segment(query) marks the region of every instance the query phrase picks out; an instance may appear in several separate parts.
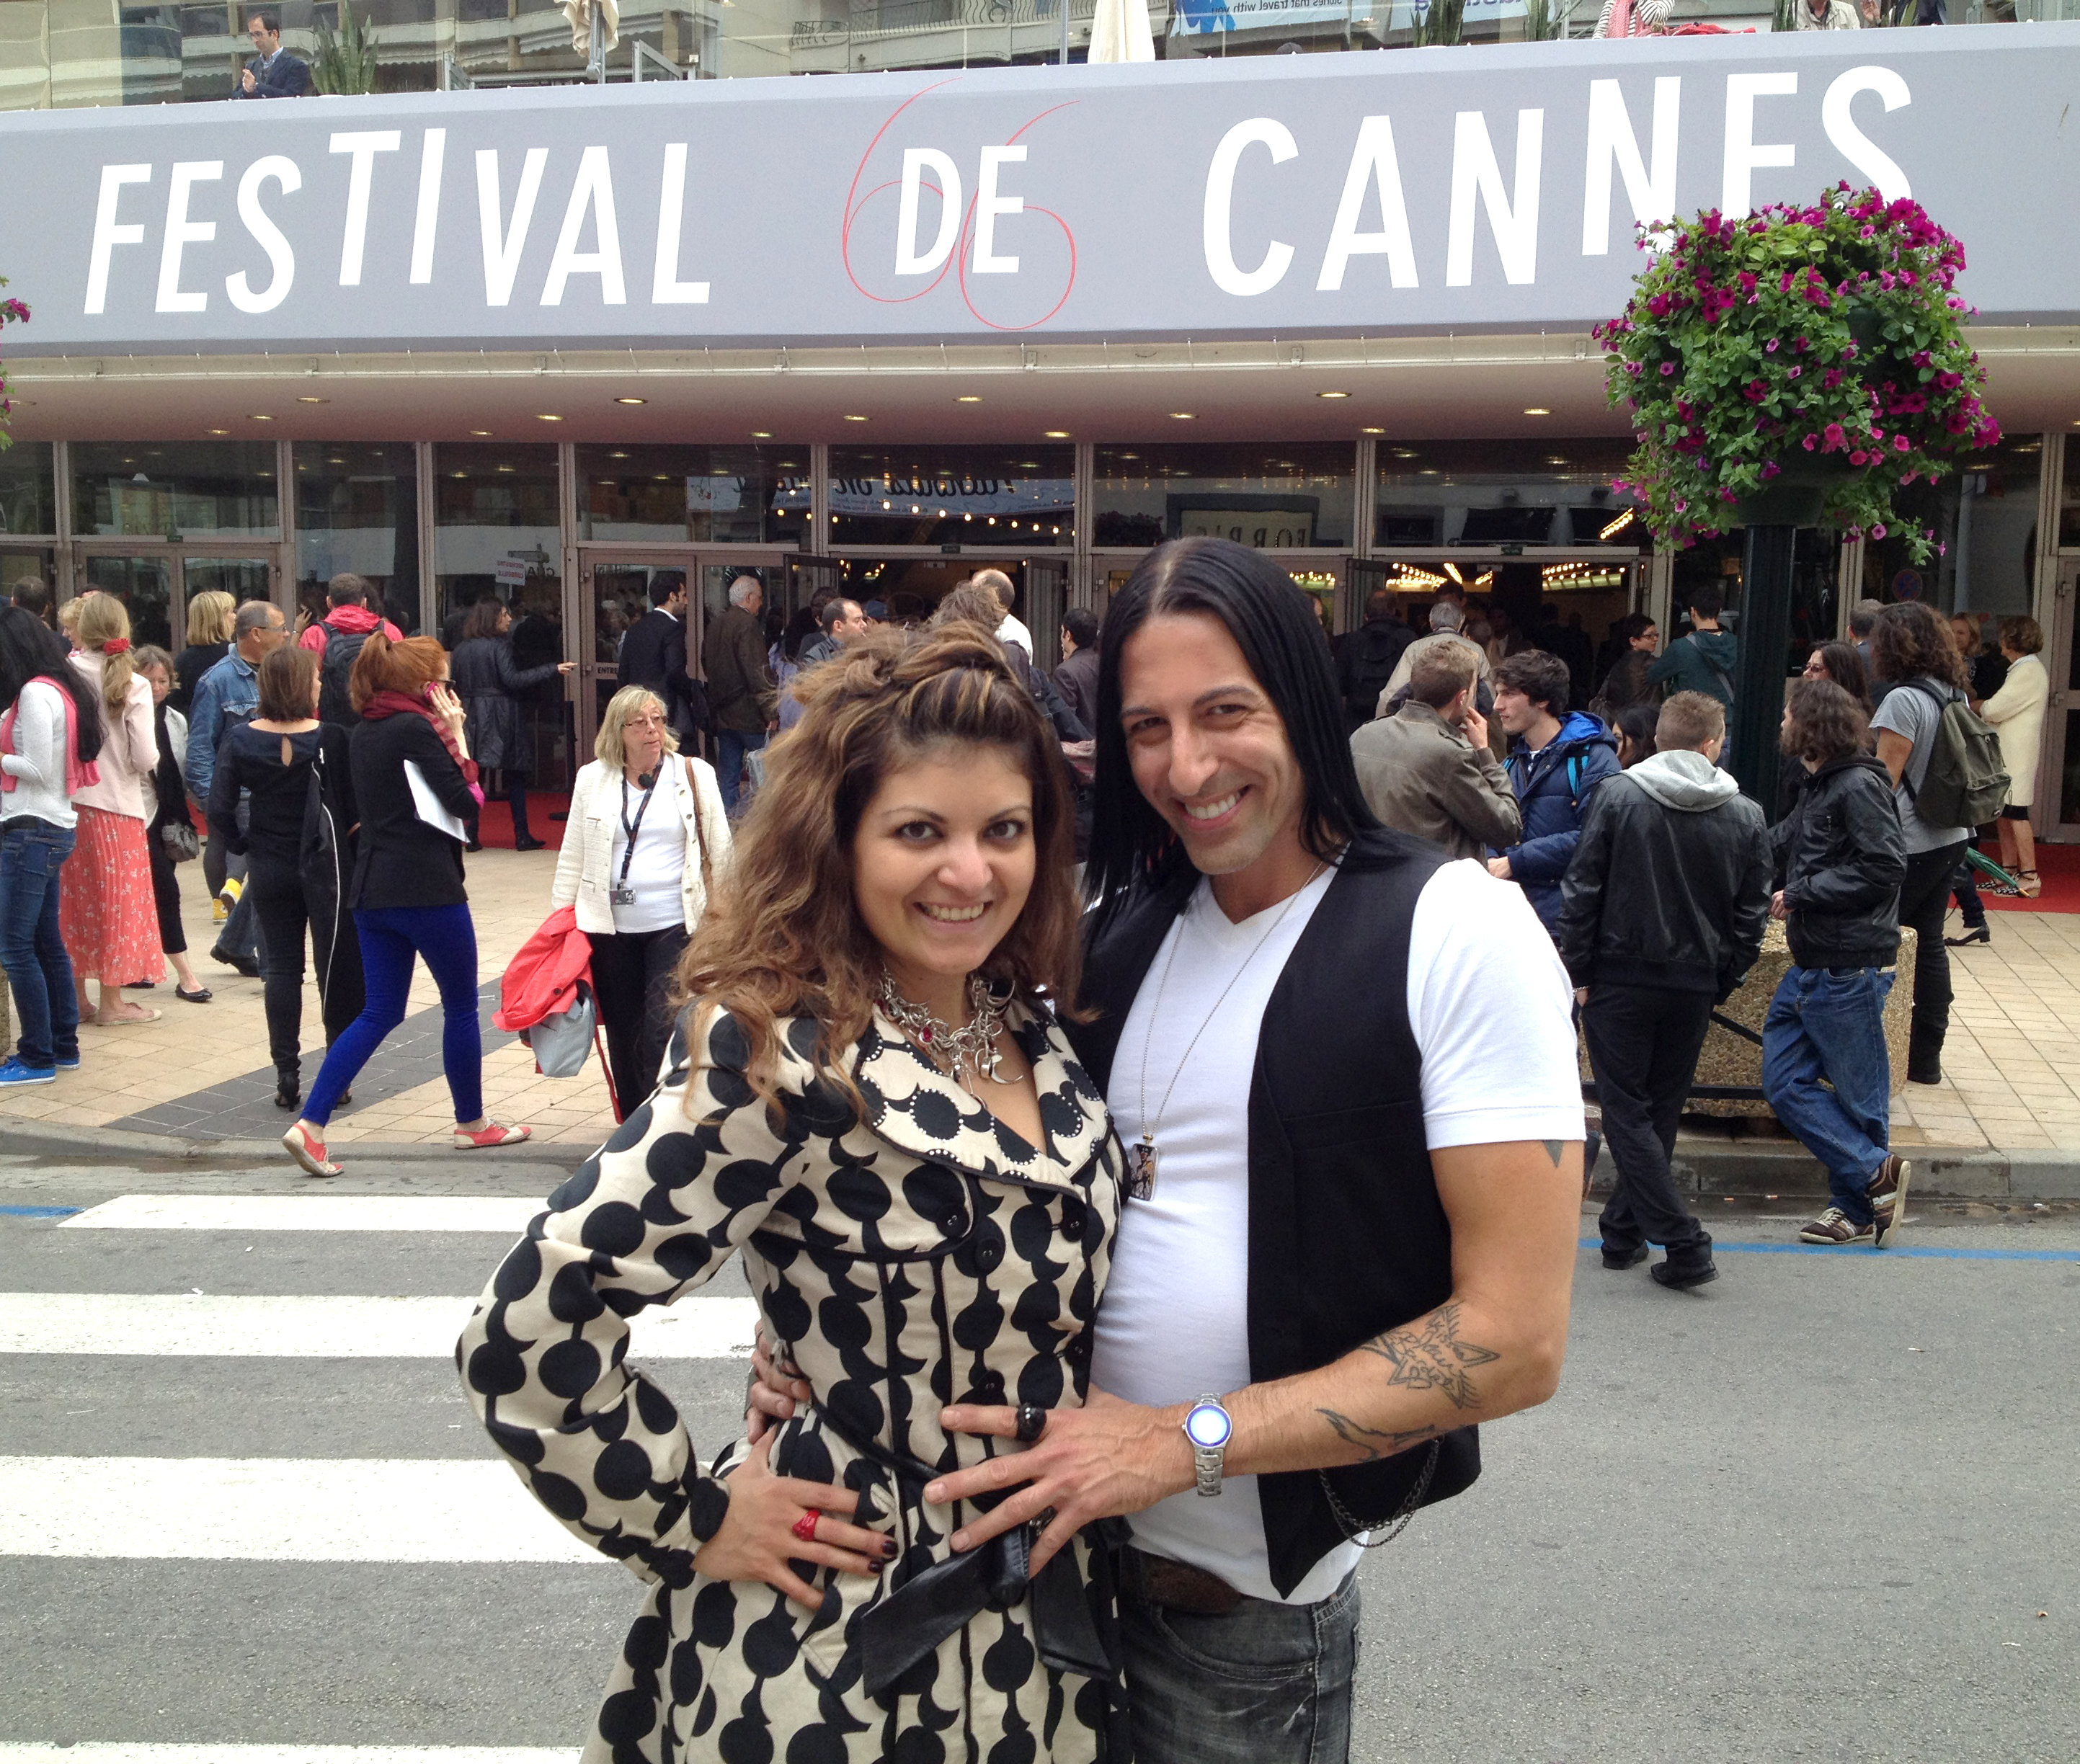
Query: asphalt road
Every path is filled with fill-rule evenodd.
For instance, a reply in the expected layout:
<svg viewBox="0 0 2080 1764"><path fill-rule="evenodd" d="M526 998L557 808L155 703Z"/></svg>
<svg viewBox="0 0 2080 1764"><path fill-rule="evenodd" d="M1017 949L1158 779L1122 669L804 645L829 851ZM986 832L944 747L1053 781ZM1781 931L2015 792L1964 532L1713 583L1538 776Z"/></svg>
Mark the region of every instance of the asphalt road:
<svg viewBox="0 0 2080 1764"><path fill-rule="evenodd" d="M1365 1761L1910 1760L2066 1764L2080 1757L2080 1525L2072 1490L2080 1427L2080 1218L1939 1211L1918 1219L1906 1255L1789 1251L1798 1219L1726 1209L1710 1224L1724 1247L1716 1286L1680 1296L1582 1256L1567 1373L1554 1402L1487 1430L1482 1480L1367 1559L1356 1758ZM444 1359L228 1357L22 1351L0 1331L0 1471L82 1491L94 1553L48 1554L0 1494L0 1761L25 1744L159 1741L204 1746L577 1749L638 1597L615 1566L545 1560L363 1561L299 1559L293 1539L251 1559L123 1552L140 1519L137 1461L221 1460L258 1474L279 1460L376 1460L467 1475L491 1457ZM485 1232L90 1230L20 1209L0 1213L0 1299L19 1293L460 1297L478 1290L507 1241ZM62 1167L0 1156L0 1207L88 1208L120 1194L283 1189L282 1176ZM680 1360L658 1365L705 1452L734 1434L743 1373L733 1360ZM365 1175L352 1192L423 1192L403 1171ZM472 1177L506 1193L542 1185L539 1170Z"/></svg>

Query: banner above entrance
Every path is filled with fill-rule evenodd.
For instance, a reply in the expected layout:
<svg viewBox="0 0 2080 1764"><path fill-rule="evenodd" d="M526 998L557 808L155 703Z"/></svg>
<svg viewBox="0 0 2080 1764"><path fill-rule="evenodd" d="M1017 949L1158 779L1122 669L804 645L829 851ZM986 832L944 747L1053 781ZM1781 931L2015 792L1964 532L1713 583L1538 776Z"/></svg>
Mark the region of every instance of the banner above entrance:
<svg viewBox="0 0 2080 1764"><path fill-rule="evenodd" d="M0 115L0 158L11 192L1 266L35 315L8 337L15 354L73 355L845 346L886 343L1578 331L1620 309L1634 266L1634 221L1800 198L1841 179L1919 199L1971 253L1962 288L1992 324L2080 319L2080 237L2061 221L2080 195L2080 131L2061 126L2080 73L2080 23L2019 28L1545 43L1430 52L417 94ZM1956 141L1997 133L1998 170Z"/></svg>

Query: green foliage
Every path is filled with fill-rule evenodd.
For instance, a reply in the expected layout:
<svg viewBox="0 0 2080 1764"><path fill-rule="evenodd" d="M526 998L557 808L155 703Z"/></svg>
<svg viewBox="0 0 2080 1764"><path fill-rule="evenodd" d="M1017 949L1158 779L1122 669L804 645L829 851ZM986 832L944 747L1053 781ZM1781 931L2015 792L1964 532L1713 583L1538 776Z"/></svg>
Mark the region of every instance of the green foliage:
<svg viewBox="0 0 2080 1764"><path fill-rule="evenodd" d="M1780 476L1828 480L1825 521L1851 534L1885 538L1897 489L1923 479L1932 484L1959 456L1993 444L2001 431L1981 403L1986 376L1964 336L1968 306L1952 289L1965 262L1963 247L1908 199L1889 203L1874 189L1854 193L1843 183L1809 207L1780 205L1736 220L1709 210L1688 223L1640 230L1640 249L1656 251L1623 316L1595 329L1606 354L1609 400L1629 414L1638 446L1628 466L1630 485L1648 505L1648 526L1665 540L1684 546L1738 524L1735 505ZM1910 530L1903 536L1918 562L1930 555L1933 533Z"/></svg>
<svg viewBox="0 0 2080 1764"><path fill-rule="evenodd" d="M6 384L3 371L0 371L0 451L12 446L10 423L12 405L6 395ZM24 303L13 298L0 297L0 328L10 322L26 322L31 318L30 310ZM7 279L0 276L0 289L7 286Z"/></svg>
<svg viewBox="0 0 2080 1764"><path fill-rule="evenodd" d="M318 92L329 94L365 94L374 90L377 63L375 29L354 19L347 0L340 0L340 27L337 34L323 19L317 24L316 53L312 65L312 81Z"/></svg>
<svg viewBox="0 0 2080 1764"><path fill-rule="evenodd" d="M1458 45L1463 40L1465 0L1432 0L1426 10L1415 15L1413 24L1412 47Z"/></svg>
<svg viewBox="0 0 2080 1764"><path fill-rule="evenodd" d="M1554 0L1526 0L1524 16L1524 36L1526 40L1553 40L1562 36L1567 14L1566 8L1556 6Z"/></svg>
<svg viewBox="0 0 2080 1764"><path fill-rule="evenodd" d="M1777 33L1796 31L1796 8L1806 0L1775 0L1772 29Z"/></svg>

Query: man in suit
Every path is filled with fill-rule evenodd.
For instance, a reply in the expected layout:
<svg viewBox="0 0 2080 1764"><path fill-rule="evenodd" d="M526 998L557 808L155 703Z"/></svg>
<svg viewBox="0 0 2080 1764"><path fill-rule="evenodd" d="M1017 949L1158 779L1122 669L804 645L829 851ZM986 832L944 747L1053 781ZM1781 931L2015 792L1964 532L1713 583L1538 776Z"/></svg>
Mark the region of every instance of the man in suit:
<svg viewBox="0 0 2080 1764"><path fill-rule="evenodd" d="M250 99L311 96L315 89L308 65L281 48L279 15L270 10L253 12L249 18L248 31L257 54L243 69L231 97L235 99Z"/></svg>
<svg viewBox="0 0 2080 1764"><path fill-rule="evenodd" d="M668 723L690 752L699 730L687 672L687 648L685 621L688 602L687 585L683 572L669 570L656 572L648 585L652 609L623 634L618 655L618 685L641 685L655 692L665 704Z"/></svg>

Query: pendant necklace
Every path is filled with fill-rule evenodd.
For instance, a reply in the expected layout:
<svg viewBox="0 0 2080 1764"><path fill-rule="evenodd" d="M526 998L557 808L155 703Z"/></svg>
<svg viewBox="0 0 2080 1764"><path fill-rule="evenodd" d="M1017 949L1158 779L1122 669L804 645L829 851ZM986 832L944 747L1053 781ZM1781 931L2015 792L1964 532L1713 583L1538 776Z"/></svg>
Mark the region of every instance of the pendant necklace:
<svg viewBox="0 0 2080 1764"><path fill-rule="evenodd" d="M981 975L971 975L967 991L972 1016L956 1029L900 994L891 978L883 974L877 999L883 1012L902 1029L938 1067L960 1083L964 1072L1000 1085L1017 1083L1020 1078L1000 1076L1001 1058L996 1044L1003 1028L1004 1011Z"/></svg>
<svg viewBox="0 0 2080 1764"><path fill-rule="evenodd" d="M1185 928L1181 919L1166 958L1145 1034L1140 1075L1140 1106L1143 1126L1139 1142L1127 1148L1129 1161L1127 1189L1128 1198L1141 1200L1153 1199L1160 1159L1156 1136L1172 1092L1200 1039L1239 980L1280 926L1298 899L1329 866L1323 862L1287 899L1224 987L1189 1041L1151 1118L1147 1108L1147 1073L1154 1029L1171 968Z"/></svg>

